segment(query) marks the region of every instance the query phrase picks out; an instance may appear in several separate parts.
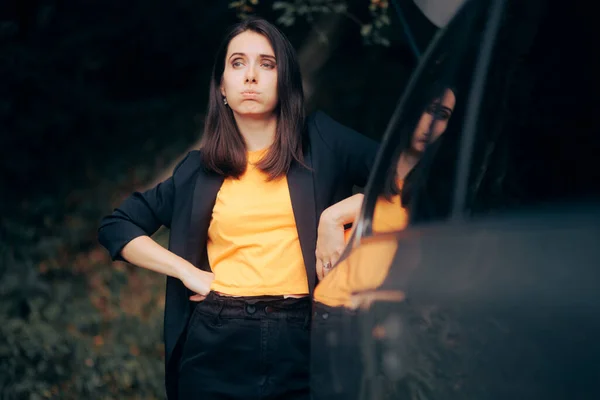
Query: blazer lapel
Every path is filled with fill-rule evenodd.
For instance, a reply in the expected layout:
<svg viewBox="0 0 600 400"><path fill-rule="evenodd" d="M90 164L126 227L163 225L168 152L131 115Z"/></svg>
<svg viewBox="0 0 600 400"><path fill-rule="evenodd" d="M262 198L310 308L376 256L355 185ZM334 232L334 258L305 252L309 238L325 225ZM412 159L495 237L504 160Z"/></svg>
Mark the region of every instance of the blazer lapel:
<svg viewBox="0 0 600 400"><path fill-rule="evenodd" d="M196 177L191 208L190 219L190 225L188 231L187 243L185 251L186 259L196 266L204 270L210 271L210 267L206 261L206 243L208 236L208 230L212 216L212 212L218 192L223 182L223 177L206 171L202 168Z"/></svg>
<svg viewBox="0 0 600 400"><path fill-rule="evenodd" d="M309 289L311 297L316 283L316 255L315 257L317 234L317 225L314 185L312 171L312 163L310 151L306 151L304 161L308 169L294 161L288 173L287 177L293 211L298 233L309 285Z"/></svg>

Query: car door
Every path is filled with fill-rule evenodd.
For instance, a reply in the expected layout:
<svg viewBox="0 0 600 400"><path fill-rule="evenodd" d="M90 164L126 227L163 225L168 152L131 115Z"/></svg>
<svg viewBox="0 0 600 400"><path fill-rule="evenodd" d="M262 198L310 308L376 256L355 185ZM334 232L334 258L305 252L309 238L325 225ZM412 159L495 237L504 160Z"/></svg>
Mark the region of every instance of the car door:
<svg viewBox="0 0 600 400"><path fill-rule="evenodd" d="M379 287L385 282L401 245L405 265L418 263L418 255L409 244L411 238L399 239L399 235L404 235L410 219L404 194L411 191L410 187L417 176L423 174L422 167L407 171L404 167L399 180L398 161L414 144L415 132L422 133L443 125L443 131L427 151L433 154L442 143L457 143L465 118L455 116L464 114L473 73L484 35L489 28L490 1L471 1L434 40L415 73L389 124L368 186L361 216L355 223L348 247L333 270L317 287L315 293L315 309L312 332L312 377L313 399L337 399L370 398L378 377L373 378L363 350L369 348L362 343L363 338L370 340L370 335L365 336L360 332L371 327L362 323L362 315L374 300L401 304L404 300L404 291L394 289L383 291ZM455 99L449 114L442 109L440 99L450 90Z"/></svg>
<svg viewBox="0 0 600 400"><path fill-rule="evenodd" d="M598 64L580 39L597 32L593 19L565 2L474 1L468 2L429 48L390 122L353 236L340 263L316 288L313 327L313 386L316 398L409 399L536 398L599 398L597 389L600 322L600 278L599 135L593 79ZM404 156L414 151L415 138L424 131L429 134L428 145L407 174L399 167ZM455 97L449 120L439 108L448 89ZM575 20L578 28L557 32L556 26L564 26Z"/></svg>

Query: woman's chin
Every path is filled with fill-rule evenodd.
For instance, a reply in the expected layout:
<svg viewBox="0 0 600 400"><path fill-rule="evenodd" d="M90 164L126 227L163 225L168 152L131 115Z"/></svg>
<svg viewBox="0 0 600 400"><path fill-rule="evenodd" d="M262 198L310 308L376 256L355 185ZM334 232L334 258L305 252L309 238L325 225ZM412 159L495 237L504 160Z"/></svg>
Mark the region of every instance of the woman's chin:
<svg viewBox="0 0 600 400"><path fill-rule="evenodd" d="M414 155L419 155L425 152L427 145L425 142L418 142L418 143L412 146L412 153L416 154Z"/></svg>
<svg viewBox="0 0 600 400"><path fill-rule="evenodd" d="M238 116L243 117L252 118L270 116L272 115L274 111L266 108L259 105L254 106L243 106L234 111Z"/></svg>

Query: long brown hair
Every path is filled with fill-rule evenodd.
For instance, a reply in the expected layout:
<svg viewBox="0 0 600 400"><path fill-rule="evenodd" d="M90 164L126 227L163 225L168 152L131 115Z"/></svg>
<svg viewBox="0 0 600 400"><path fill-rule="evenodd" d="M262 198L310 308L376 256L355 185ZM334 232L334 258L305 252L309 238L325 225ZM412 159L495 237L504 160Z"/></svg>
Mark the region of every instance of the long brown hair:
<svg viewBox="0 0 600 400"><path fill-rule="evenodd" d="M266 36L273 48L277 62L278 86L278 104L275 111L277 115L277 126L274 142L257 166L268 175L268 181L286 175L293 161L303 164L302 141L305 120L304 97L300 69L295 51L287 38L272 24L261 18L252 17L231 27L225 37L217 53L212 73L210 85L208 110L204 126L204 131L200 146L203 156L203 161L206 168L222 176L239 178L245 172L247 164L246 145L239 131L231 109L223 103L220 89L225 65L225 59L230 41L238 35L246 31L250 31Z"/></svg>

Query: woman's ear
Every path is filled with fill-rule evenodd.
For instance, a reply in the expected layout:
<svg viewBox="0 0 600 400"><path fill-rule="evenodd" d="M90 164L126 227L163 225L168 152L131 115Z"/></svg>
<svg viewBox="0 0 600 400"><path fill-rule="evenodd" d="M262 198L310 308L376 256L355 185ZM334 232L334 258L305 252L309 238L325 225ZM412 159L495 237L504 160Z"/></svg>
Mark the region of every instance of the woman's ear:
<svg viewBox="0 0 600 400"><path fill-rule="evenodd" d="M223 80L221 77L220 88L219 86L221 94L224 97L226 97L226 92L223 84Z"/></svg>

